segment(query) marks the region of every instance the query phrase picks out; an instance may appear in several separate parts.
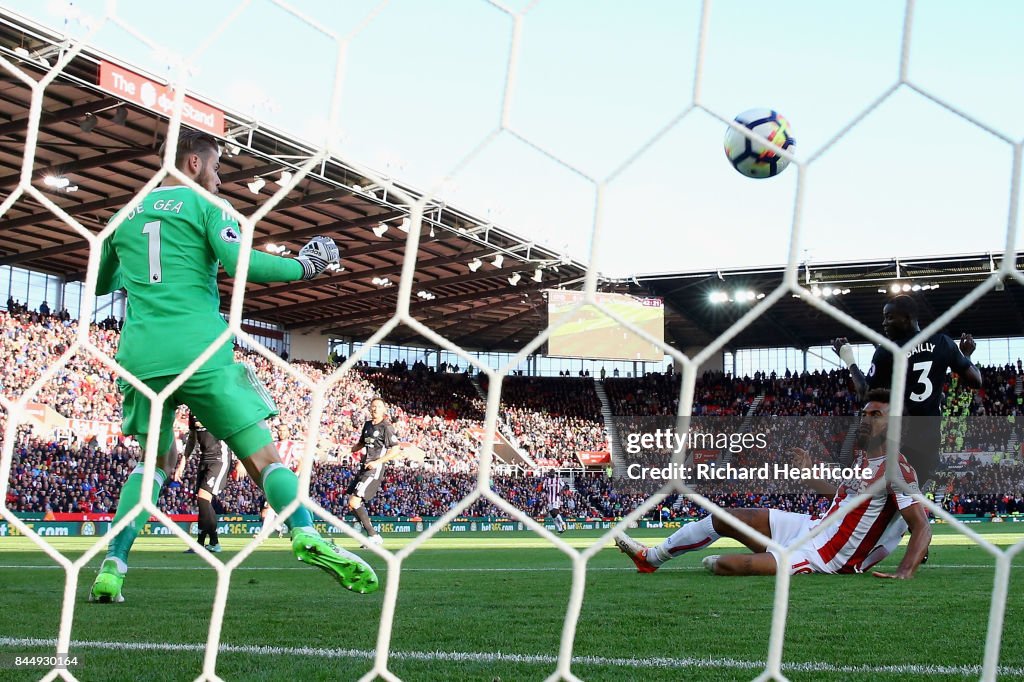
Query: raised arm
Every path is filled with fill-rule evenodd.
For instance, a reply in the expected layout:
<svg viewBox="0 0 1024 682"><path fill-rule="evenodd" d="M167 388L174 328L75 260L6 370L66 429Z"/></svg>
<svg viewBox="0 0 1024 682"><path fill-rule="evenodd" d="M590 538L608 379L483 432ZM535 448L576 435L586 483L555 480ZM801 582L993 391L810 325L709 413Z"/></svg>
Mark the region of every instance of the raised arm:
<svg viewBox="0 0 1024 682"><path fill-rule="evenodd" d="M855 361L852 346L846 337L840 337L833 340L832 345L833 349L848 368L851 376L858 399L861 401L865 400L869 389L868 380Z"/></svg>
<svg viewBox="0 0 1024 682"><path fill-rule="evenodd" d="M970 357L976 348L976 344L971 334L963 333L959 342L958 349L962 355L962 361L954 365L953 368L958 374L969 388L978 389L982 388L982 377L979 369L971 361Z"/></svg>
<svg viewBox="0 0 1024 682"><path fill-rule="evenodd" d="M330 237L315 236L303 247L296 258L283 257L263 252L255 249L251 251L248 272L248 281L261 283L297 281L303 279L311 279L324 271L329 264L339 262L339 253L336 244ZM229 212L210 203L205 215L205 229L208 242L229 276L235 277L241 248L241 233L237 222Z"/></svg>

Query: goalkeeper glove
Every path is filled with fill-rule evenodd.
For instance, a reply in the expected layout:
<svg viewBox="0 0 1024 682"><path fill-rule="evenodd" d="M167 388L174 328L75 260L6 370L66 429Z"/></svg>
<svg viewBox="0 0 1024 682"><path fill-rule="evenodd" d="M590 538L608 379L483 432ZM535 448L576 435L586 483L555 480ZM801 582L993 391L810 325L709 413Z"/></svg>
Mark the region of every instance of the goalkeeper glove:
<svg viewBox="0 0 1024 682"><path fill-rule="evenodd" d="M325 270L328 265L339 261L339 249L332 238L318 235L313 237L300 251L296 259L303 266L303 274L302 279L308 280L313 278Z"/></svg>

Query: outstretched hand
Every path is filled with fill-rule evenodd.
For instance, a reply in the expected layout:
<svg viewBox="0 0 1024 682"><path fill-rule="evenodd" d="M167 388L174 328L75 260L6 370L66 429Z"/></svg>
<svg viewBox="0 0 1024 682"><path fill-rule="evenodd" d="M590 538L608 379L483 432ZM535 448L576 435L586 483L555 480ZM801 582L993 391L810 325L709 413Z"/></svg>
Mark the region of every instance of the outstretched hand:
<svg viewBox="0 0 1024 682"><path fill-rule="evenodd" d="M339 262L340 257L339 250L333 239L329 237L319 235L312 238L300 251L296 259L303 265L303 279L310 280L325 270L328 265Z"/></svg>

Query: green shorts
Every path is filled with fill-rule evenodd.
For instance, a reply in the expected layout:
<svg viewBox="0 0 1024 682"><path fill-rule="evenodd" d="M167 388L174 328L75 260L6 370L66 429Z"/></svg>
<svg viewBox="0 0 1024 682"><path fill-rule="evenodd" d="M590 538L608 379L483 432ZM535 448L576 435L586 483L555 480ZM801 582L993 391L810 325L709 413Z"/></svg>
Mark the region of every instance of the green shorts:
<svg viewBox="0 0 1024 682"><path fill-rule="evenodd" d="M237 433L267 418L278 414L278 410L269 393L256 376L250 365L236 363L214 369L196 372L164 403L160 426L158 453L163 456L172 444L174 415L178 405L186 405L217 439L226 440ZM148 438L151 409L150 399L119 377L117 385L124 398L122 433L138 437L143 446ZM158 393L174 380L175 376L144 378L143 383Z"/></svg>

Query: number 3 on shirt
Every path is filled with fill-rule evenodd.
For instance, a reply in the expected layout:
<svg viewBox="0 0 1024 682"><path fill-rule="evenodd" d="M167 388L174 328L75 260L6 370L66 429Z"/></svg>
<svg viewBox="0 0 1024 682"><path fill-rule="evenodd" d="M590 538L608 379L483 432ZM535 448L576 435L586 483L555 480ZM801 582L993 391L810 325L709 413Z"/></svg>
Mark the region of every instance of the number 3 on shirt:
<svg viewBox="0 0 1024 682"><path fill-rule="evenodd" d="M914 392L909 395L910 400L916 402L924 402L930 397L933 391L933 386L929 376L933 361L918 362L913 364L912 369L919 372L915 385L920 384L924 386L921 392Z"/></svg>
<svg viewBox="0 0 1024 682"><path fill-rule="evenodd" d="M161 226L161 221L154 221L144 224L142 232L148 236L149 283L160 283L162 279L161 252L160 230Z"/></svg>

